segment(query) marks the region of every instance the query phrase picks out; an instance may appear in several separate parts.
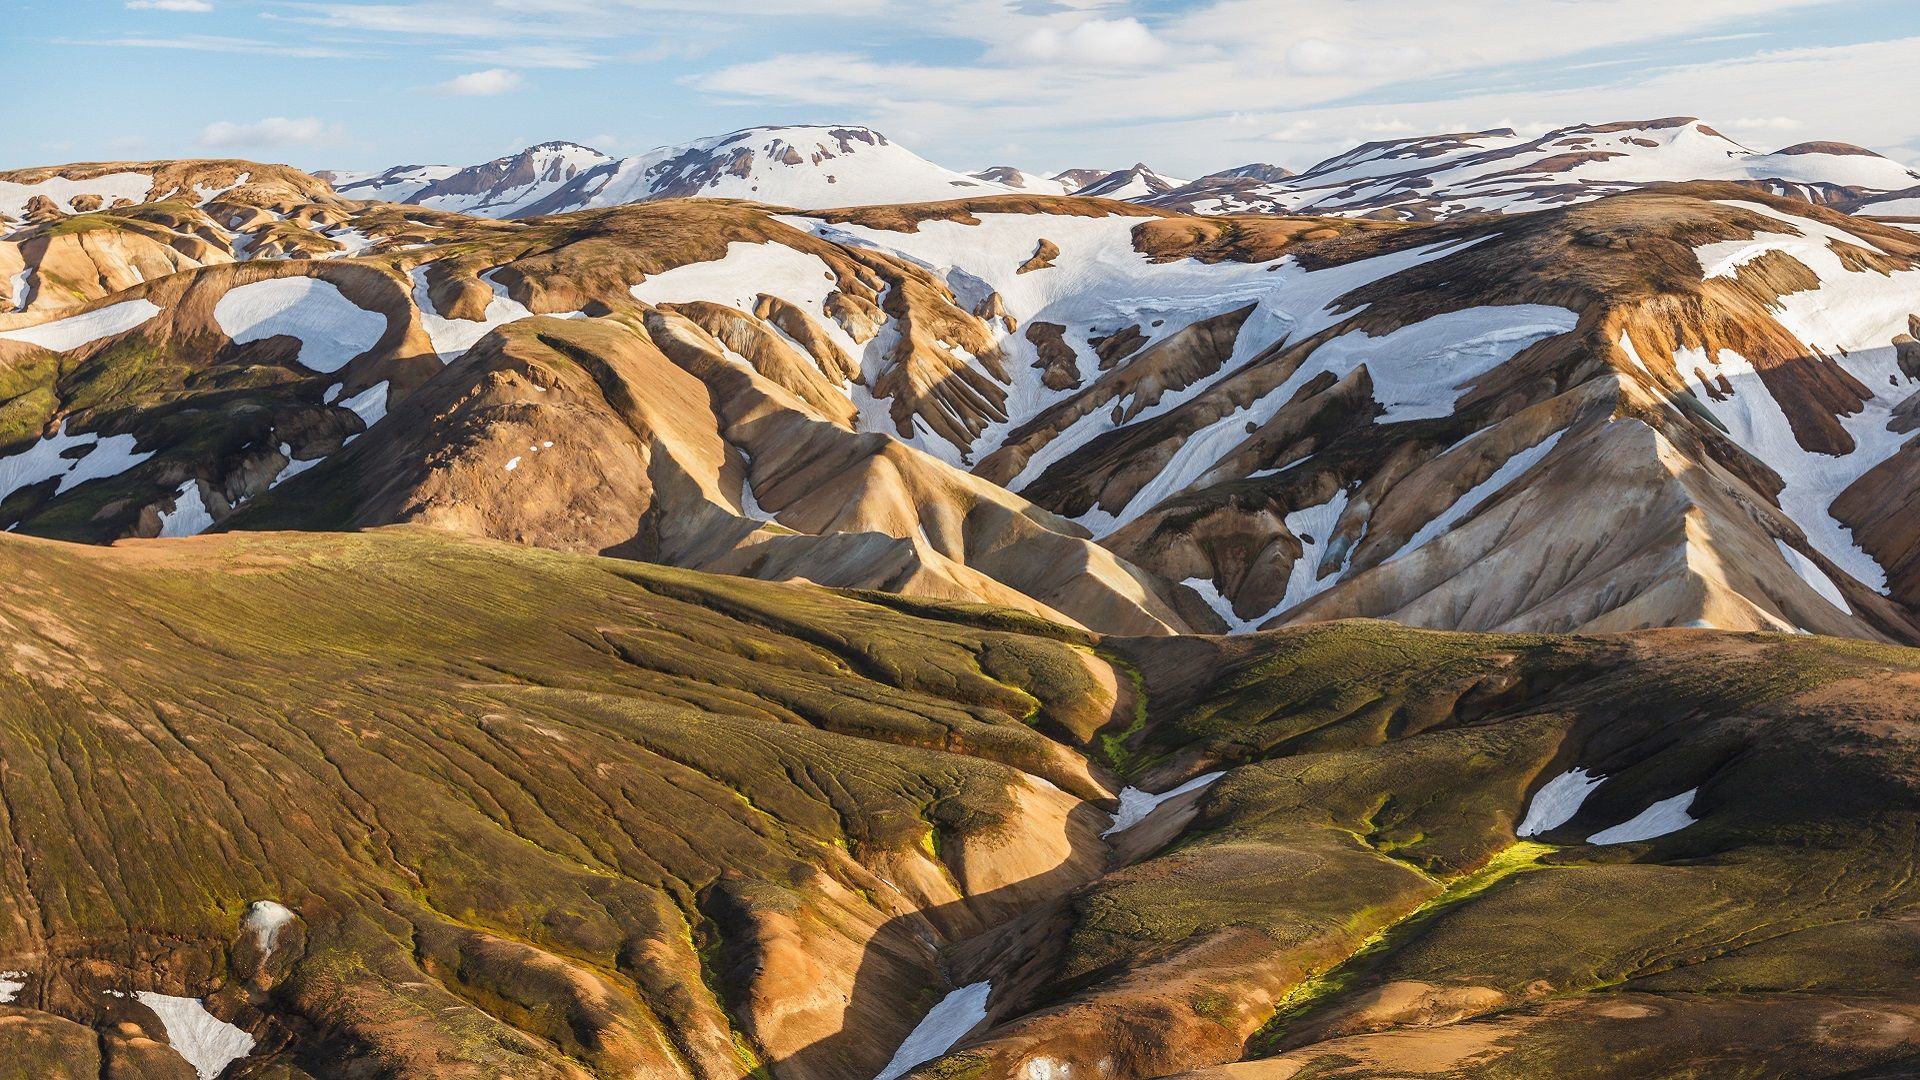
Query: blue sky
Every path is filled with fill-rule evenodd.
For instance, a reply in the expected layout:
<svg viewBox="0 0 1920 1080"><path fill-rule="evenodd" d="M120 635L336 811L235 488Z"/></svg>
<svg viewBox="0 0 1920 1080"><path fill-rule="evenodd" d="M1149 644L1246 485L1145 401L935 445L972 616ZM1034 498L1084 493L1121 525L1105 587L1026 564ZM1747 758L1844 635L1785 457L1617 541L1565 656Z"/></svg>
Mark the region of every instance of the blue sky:
<svg viewBox="0 0 1920 1080"><path fill-rule="evenodd" d="M1699 115L1757 150L1818 138L1853 142L1920 164L1920 5L1908 0L1439 0L620 0L1 0L11 103L0 167L100 159L237 155L316 168L373 168L405 162L473 163L556 137L623 154L758 123L867 123L933 160L967 170L1005 162L1036 170L1147 163L1184 176L1260 159L1300 167L1361 141L1430 132Z"/></svg>

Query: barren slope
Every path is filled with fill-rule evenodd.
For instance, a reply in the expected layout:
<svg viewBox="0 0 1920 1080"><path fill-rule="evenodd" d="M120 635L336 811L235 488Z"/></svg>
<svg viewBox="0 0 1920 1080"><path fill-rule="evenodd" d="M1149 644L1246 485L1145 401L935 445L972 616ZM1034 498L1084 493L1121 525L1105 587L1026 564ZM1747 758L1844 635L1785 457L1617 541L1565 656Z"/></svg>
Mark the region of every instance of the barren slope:
<svg viewBox="0 0 1920 1080"><path fill-rule="evenodd" d="M0 516L23 531L83 540L244 527L336 528L413 521L504 539L767 577L1006 604L1110 633L1235 629L1361 614L1439 628L1556 631L1692 624L1914 640L1920 553L1910 499L1920 241L1910 232L1729 185L1684 185L1499 219L1425 226L1310 218L1190 218L1095 199L1017 196L793 215L715 200L667 202L508 223L342 200L192 207L166 202L64 217L12 235L29 309L0 319L0 354L12 383L0 415ZM61 308L51 307L58 281L86 281Z"/></svg>
<svg viewBox="0 0 1920 1080"><path fill-rule="evenodd" d="M1920 653L1856 643L1691 631L1585 638L1449 635L1360 622L1234 639L1095 639L1006 610L941 607L586 558L408 528L351 536L245 535L87 547L0 537L7 650L0 780L0 965L10 986L0 1016L10 1075L183 1079L211 1047L166 1020L195 1015L248 1076L821 1078L876 1075L924 1015L964 986L975 1009L921 1040L919 1077L1158 1076L1249 1059L1228 1071L1285 1076L1293 1065L1417 1060L1455 1075L1834 1075L1918 1053L1910 964L1918 787L1910 748ZM1109 826L1121 782L1161 790L1203 776L1187 794ZM1579 1052L1593 1040L1631 1039L1641 1056L1610 1060ZM1551 799L1570 770L1604 781Z"/></svg>

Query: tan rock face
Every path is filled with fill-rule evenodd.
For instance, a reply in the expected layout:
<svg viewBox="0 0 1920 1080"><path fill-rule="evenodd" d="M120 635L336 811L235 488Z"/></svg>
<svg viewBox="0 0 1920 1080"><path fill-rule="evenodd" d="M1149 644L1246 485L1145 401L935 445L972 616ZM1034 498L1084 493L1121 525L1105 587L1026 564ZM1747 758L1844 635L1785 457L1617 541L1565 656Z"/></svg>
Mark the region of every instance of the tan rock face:
<svg viewBox="0 0 1920 1080"><path fill-rule="evenodd" d="M219 523L424 521L482 535L764 575L1000 603L1110 631L1146 633L1366 614L1435 626L1554 630L1707 623L1913 638L1902 456L1861 418L1884 414L1897 437L1911 404L1913 312L1878 341L1842 341L1788 308L1842 275L1897 291L1917 256L1912 235L1720 185L1629 195L1490 225L1404 226L1297 218L1195 219L1083 200L1012 197L779 218L745 205L665 203L521 222L482 221L415 207L352 204L274 170L214 164L152 169L158 201L30 225L0 249L0 276L30 304L0 322L15 330L122 298L156 297L164 313L126 338L86 343L17 403L10 442L102 416L161 454L62 515L42 488L20 501L10 523L91 540L160 529L182 481L198 477ZM389 337L336 378L295 370L291 337L230 350L211 313L221 291L256 277L211 278L178 307L166 282L238 259L330 280L327 264L371 270L358 300L390 321ZM279 470L334 454L365 421L333 406L384 383L392 415L419 389L423 405L279 493ZM174 357L185 346L246 387L247 409L219 411ZM114 371L157 348L175 372L129 397ZM187 411L231 418L216 453L183 450ZM704 272L711 282L636 306L634 285ZM1727 272L1708 276L1695 249L1758 244ZM432 356L454 332L487 371ZM1757 428L1777 406L1794 465ZM1503 337L1554 310L1559 322L1525 340ZM566 324L531 322L483 332L531 313L570 316ZM1611 494L1595 501L1581 476L1598 468ZM758 251L736 281L711 268ZM1792 480L1832 458L1838 479ZM567 388L565 411L528 379ZM222 191L201 206L177 193Z"/></svg>

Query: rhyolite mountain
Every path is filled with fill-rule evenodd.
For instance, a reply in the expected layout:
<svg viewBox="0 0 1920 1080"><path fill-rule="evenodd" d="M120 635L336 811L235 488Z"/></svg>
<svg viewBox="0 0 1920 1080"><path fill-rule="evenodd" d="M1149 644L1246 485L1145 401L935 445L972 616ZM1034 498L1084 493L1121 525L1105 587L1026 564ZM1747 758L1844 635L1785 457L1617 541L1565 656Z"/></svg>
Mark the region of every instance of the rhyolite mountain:
<svg viewBox="0 0 1920 1080"><path fill-rule="evenodd" d="M616 159L590 148L567 142L549 142L480 165L459 169L431 166L399 166L367 177L329 176L339 194L355 198L403 202L488 217L513 217L541 204L585 172L610 164Z"/></svg>
<svg viewBox="0 0 1920 1080"><path fill-rule="evenodd" d="M869 128L853 126L756 127L620 159L574 143L548 143L473 167L403 166L338 185L341 195L391 201L493 218L524 217L664 199L695 197L745 199L777 205L824 207L876 202L907 202L1035 189L1044 194L1065 194L1064 185L1011 171L1006 184L987 175L968 176L928 162Z"/></svg>
<svg viewBox="0 0 1920 1080"><path fill-rule="evenodd" d="M518 217L671 198L733 198L804 209L925 201L997 193L1088 196L1137 202L1190 214L1300 214L1426 221L1471 214L1520 212L1565 205L1660 183L1717 180L1842 208L1859 208L1920 186L1920 173L1870 150L1836 141L1808 141L1767 153L1751 150L1693 117L1568 126L1531 139L1508 129L1412 137L1364 144L1298 173L1275 164L1249 163L1188 181L1169 178L1141 163L1122 170L1071 169L1046 176L1005 164L963 175L928 162L866 127L802 126L752 128L617 160L573 143L548 143L474 167L403 165L376 174L323 172L345 196L411 203L487 217Z"/></svg>
<svg viewBox="0 0 1920 1080"><path fill-rule="evenodd" d="M0 526L86 542L216 529L341 529L412 521L488 537L732 573L1007 605L1105 633L1179 633L1367 616L1442 629L1567 632L1694 624L1915 641L1920 588L1913 447L1920 235L1731 183L1633 191L1545 211L1430 225L1268 216L1194 217L1094 198L1020 196L800 214L717 200L658 202L504 222L344 197L276 177L187 200L158 184L155 201L24 224L0 244L0 275L18 312L0 317L0 355L13 380L0 420ZM217 162L196 193L242 176Z"/></svg>
<svg viewBox="0 0 1920 1080"><path fill-rule="evenodd" d="M1837 142L1804 142L1766 154L1749 149L1693 117L1566 127L1529 139L1509 129L1425 136L1368 143L1284 179L1246 178L1236 184L1203 181L1141 201L1173 209L1202 213L1276 212L1430 220L1475 213L1516 213L1579 202L1656 183L1701 180L1730 181L1823 204L1842 203L1913 186L1920 174L1868 149Z"/></svg>
<svg viewBox="0 0 1920 1080"><path fill-rule="evenodd" d="M294 169L233 161L83 164L0 174L0 648L0 1076L903 1079L1375 1076L1894 1076L1920 1056L1920 996L1913 988L1920 620L1920 233L1751 178L1619 185L1497 215L1194 214L1105 198L978 190L845 207L793 197L897 147L846 134L739 134L632 169L557 156L470 175L487 214L348 196Z"/></svg>
<svg viewBox="0 0 1920 1080"><path fill-rule="evenodd" d="M1141 162L1129 168L1113 172L1075 191L1077 195L1133 201L1166 194L1182 186L1187 182L1163 176Z"/></svg>

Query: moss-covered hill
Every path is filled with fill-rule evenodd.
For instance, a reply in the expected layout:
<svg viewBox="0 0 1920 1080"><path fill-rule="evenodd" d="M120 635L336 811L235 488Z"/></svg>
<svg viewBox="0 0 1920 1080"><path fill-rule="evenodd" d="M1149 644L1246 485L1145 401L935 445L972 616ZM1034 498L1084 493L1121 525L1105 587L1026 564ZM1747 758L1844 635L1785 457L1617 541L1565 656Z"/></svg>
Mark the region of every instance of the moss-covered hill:
<svg viewBox="0 0 1920 1080"><path fill-rule="evenodd" d="M1217 1066L1270 1075L1672 1076L1839 1075L1920 1052L1911 875L1920 800L1911 753L1920 653L1825 640L1683 631L1601 638L1454 636L1357 621L1241 639L1098 639L1021 614L711 576L399 529L354 535L247 534L91 547L0 537L0 978L21 986L0 1012L0 1077L189 1077L193 1072L139 990L192 997L257 1040L228 1077L870 1077L951 987L988 980L990 1019L920 1076L1149 1076ZM1520 842L1514 832L1537 788L1575 765L1607 778L1568 822ZM1693 825L1651 841L1595 847L1583 839L1691 787ZM1225 777L1102 839L1123 783L1159 790L1211 770Z"/></svg>

